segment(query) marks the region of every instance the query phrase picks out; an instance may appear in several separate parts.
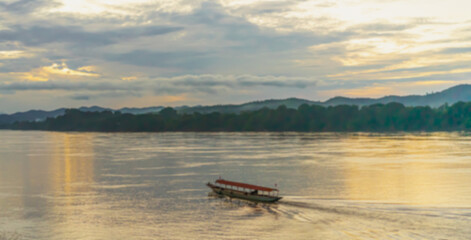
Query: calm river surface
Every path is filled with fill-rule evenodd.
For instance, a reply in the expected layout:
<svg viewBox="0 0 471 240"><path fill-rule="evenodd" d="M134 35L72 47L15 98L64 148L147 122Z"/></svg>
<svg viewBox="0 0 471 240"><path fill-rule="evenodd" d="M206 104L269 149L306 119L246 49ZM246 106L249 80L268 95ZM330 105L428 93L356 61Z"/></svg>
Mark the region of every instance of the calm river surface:
<svg viewBox="0 0 471 240"><path fill-rule="evenodd" d="M471 239L471 135L456 133L378 134L356 133L345 134L285 133L68 133L25 131L0 131L0 239L232 239ZM230 180L240 181L273 187L275 182L284 197L278 204L266 205L211 197L205 183L216 179L220 176Z"/></svg>

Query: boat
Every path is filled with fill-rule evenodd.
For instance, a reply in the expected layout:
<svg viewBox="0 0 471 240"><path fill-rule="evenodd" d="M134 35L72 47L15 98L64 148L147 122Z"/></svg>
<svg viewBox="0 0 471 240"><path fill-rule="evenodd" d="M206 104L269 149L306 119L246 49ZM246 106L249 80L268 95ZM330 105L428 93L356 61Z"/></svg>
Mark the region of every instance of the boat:
<svg viewBox="0 0 471 240"><path fill-rule="evenodd" d="M279 192L279 189L265 187L243 183L225 180L220 178L216 180L214 184L209 182L206 185L211 188L214 193L220 196L226 196L230 198L237 198L257 202L273 203L283 198L278 196Z"/></svg>

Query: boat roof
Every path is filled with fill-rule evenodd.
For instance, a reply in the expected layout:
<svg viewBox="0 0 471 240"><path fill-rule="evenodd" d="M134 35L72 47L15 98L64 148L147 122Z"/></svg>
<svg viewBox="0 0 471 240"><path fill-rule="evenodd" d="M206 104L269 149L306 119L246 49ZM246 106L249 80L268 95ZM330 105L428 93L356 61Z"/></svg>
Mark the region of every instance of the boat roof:
<svg viewBox="0 0 471 240"><path fill-rule="evenodd" d="M278 189L265 187L254 185L243 183L236 182L224 180L225 179L220 179L216 180L216 183L227 185L229 185L239 187L256 190L264 191L269 192L274 191L278 191Z"/></svg>

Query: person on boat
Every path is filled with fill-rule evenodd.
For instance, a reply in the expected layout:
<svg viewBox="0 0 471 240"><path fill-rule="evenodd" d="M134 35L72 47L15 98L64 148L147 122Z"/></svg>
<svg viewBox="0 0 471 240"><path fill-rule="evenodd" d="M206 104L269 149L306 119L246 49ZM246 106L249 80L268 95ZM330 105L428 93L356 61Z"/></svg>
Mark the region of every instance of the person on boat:
<svg viewBox="0 0 471 240"><path fill-rule="evenodd" d="M251 192L251 195L257 195L258 194L258 190L255 190Z"/></svg>

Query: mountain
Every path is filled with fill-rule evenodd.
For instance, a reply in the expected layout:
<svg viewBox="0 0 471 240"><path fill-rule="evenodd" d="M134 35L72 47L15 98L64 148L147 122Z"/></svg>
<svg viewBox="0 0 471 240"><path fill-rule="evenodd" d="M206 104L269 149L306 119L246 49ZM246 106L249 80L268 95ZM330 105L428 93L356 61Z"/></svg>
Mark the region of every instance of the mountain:
<svg viewBox="0 0 471 240"><path fill-rule="evenodd" d="M0 124L11 123L12 123L16 121L38 121L43 120L49 117L56 117L64 114L65 110L64 108L60 108L52 111L35 110L31 110L26 112L20 112L12 114L0 114Z"/></svg>
<svg viewBox="0 0 471 240"><path fill-rule="evenodd" d="M317 102L303 99L293 98L279 100L273 99L261 101L256 101L242 104L238 105L219 105L209 106L181 107L177 107L176 110L180 113L192 113L196 112L203 113L219 112L224 113L238 113L246 111L251 111L258 110L265 107L273 109L278 107L284 105L289 108L297 108L303 104L310 104L308 105L317 104L321 104L321 102Z"/></svg>
<svg viewBox="0 0 471 240"><path fill-rule="evenodd" d="M306 100L297 98L279 99L274 99L250 102L238 105L234 104L224 105L202 106L195 106L191 107L187 106L174 107L180 113L192 113L196 112L205 113L217 112L226 113L238 113L246 111L254 111L265 107L270 108L276 108L282 104L289 108L297 108L302 104L327 106L346 105L355 105L362 106L376 104L380 103L384 104L392 102L397 102L407 106L423 106L438 107L446 103L450 105L460 101L466 102L471 101L471 85L464 84L455 86L439 92L423 95L395 96L387 96L380 98L359 98L337 97L332 98L324 102ZM51 111L33 110L11 114L0 114L0 124L11 123L18 121L38 121L43 120L49 117L56 117L65 113L65 107ZM115 110L108 108L103 108L96 105L91 107L80 107L79 110L84 111L119 111L123 113L140 114L158 112L164 108L163 106L140 108L123 108Z"/></svg>
<svg viewBox="0 0 471 240"><path fill-rule="evenodd" d="M406 106L423 106L438 107L446 103L450 104L450 105L460 101L466 102L471 101L471 85L466 84L462 85L459 85L452 87L440 92L424 95L395 96L387 96L380 98L375 99L373 98L355 98L337 97L330 99L320 105L328 106L343 105L356 105L360 106L369 105L380 103L384 104L392 102L397 102L402 104Z"/></svg>
<svg viewBox="0 0 471 240"><path fill-rule="evenodd" d="M270 108L276 108L281 105L284 105L289 108L296 108L303 104L327 106L346 105L354 105L363 106L375 104L386 104L392 102L397 102L407 106L423 106L438 107L446 103L450 104L450 105L460 101L466 102L471 101L471 85L458 85L442 91L435 93L423 95L395 96L387 96L380 98L359 98L337 97L332 98L324 102L306 100L304 99L293 98L278 100L270 100L250 102L238 105L224 105L187 107L175 108L181 113L191 113L195 112L206 113L214 112L233 113L238 113L244 111L251 111L260 109L265 107Z"/></svg>
<svg viewBox="0 0 471 240"><path fill-rule="evenodd" d="M53 118L64 114L66 109L64 108L60 108L55 110L50 111L38 110L32 110L25 112L20 112L12 114L0 114L0 124L4 124L11 123L18 121L41 121L47 118ZM115 110L109 108L105 108L97 106L92 106L90 107L82 107L78 108L80 111L87 112L117 111L119 111L123 113L140 114L152 112L158 112L165 107L157 107L135 108L123 108Z"/></svg>
<svg viewBox="0 0 471 240"><path fill-rule="evenodd" d="M110 111L114 111L113 109L100 107L98 106L93 106L89 107L80 107L79 110L83 112L95 112Z"/></svg>

